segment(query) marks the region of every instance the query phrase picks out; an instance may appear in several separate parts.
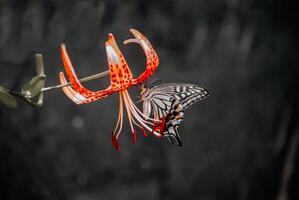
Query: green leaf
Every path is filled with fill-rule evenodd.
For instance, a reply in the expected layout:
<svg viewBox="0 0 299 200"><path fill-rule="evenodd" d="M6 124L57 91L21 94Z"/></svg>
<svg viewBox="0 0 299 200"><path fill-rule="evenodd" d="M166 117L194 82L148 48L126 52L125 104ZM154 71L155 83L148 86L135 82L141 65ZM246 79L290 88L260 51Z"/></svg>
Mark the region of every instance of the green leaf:
<svg viewBox="0 0 299 200"><path fill-rule="evenodd" d="M10 94L8 89L5 88L0 86L0 102L4 104L6 107L11 108L15 108L17 107L17 103L15 98Z"/></svg>
<svg viewBox="0 0 299 200"><path fill-rule="evenodd" d="M27 98L31 98L39 94L43 87L44 87L45 81L46 76L44 75L40 75L33 78L22 87L21 92L23 96Z"/></svg>

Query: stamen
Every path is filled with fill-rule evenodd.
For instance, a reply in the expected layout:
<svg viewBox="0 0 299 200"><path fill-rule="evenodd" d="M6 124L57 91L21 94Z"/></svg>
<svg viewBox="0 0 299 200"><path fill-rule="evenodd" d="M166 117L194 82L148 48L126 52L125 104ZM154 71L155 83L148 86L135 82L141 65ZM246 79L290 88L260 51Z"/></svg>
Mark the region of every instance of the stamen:
<svg viewBox="0 0 299 200"><path fill-rule="evenodd" d="M134 132L133 123L132 125L132 120L131 111L128 104L129 104L127 100L125 92L126 90L120 92L125 94L122 95L125 97L124 100L126 109L128 116L131 129L132 133Z"/></svg>
<svg viewBox="0 0 299 200"><path fill-rule="evenodd" d="M136 110L132 107L133 106L129 104L130 107L132 112L133 112L134 117L139 121L152 126L155 125L151 122L149 122L145 120L140 116L139 115Z"/></svg>
<svg viewBox="0 0 299 200"><path fill-rule="evenodd" d="M127 94L127 90L126 93L124 95L124 100L126 104L130 109L130 113L131 111L133 115L140 124L150 131L152 131L152 129L145 124L154 125L153 123L146 121L140 117L136 111L137 109L138 111L138 108L134 109L133 106L134 105L132 101L131 102L130 104L130 99L127 98L130 98L128 92ZM135 122L134 118L132 118L134 123L135 124L140 127L140 125L139 125Z"/></svg>
<svg viewBox="0 0 299 200"><path fill-rule="evenodd" d="M156 121L158 121L154 119L146 116L141 112L133 102L132 99L131 99L129 94L127 90L124 92L126 92L126 96L128 100L128 101L132 107L132 109L138 112L141 116L147 120ZM148 123L150 122L148 122L144 120L144 122ZM151 125L153 125L152 122Z"/></svg>
<svg viewBox="0 0 299 200"><path fill-rule="evenodd" d="M133 140L133 144L136 144L137 137L136 136L136 131L135 128L132 136L134 136L132 138Z"/></svg>
<svg viewBox="0 0 299 200"><path fill-rule="evenodd" d="M119 150L120 152L120 146L114 134L113 133L112 131L112 144L118 152Z"/></svg>
<svg viewBox="0 0 299 200"><path fill-rule="evenodd" d="M150 122L146 121L140 117L136 111L133 106L134 105L133 102L130 102L130 98L128 93L126 90L126 93L124 95L124 100L127 104L129 108L130 112L132 112L133 115L137 120L139 122L142 124L143 124L142 122L152 125L154 125Z"/></svg>
<svg viewBox="0 0 299 200"><path fill-rule="evenodd" d="M123 104L122 95L120 91L119 96L119 100L120 104L119 107L119 111L117 123L114 131L114 135L116 135L116 139L117 139L122 129L123 121Z"/></svg>
<svg viewBox="0 0 299 200"><path fill-rule="evenodd" d="M147 138L147 134L145 130L146 129L158 137L162 137L162 133L164 132L165 121L164 117L161 122L160 120L155 120L144 115L137 107L133 102L129 95L128 90L124 90L119 92L119 102L120 100L118 118L116 126L112 134L112 144L118 151L120 150L120 146L117 140L117 139L121 133L123 124L123 102L124 102L129 121L131 130L132 132L132 141L135 145L137 138L136 130L134 129L134 125L138 126L142 131L145 138L146 136ZM153 125L153 128L149 127ZM146 121L149 120L151 121Z"/></svg>
<svg viewBox="0 0 299 200"><path fill-rule="evenodd" d="M133 117L145 128L151 132L158 137L159 137L163 136L161 134L154 130L154 132L147 124L154 126L156 122L157 123L160 124L160 122L159 120L155 120L154 123L154 124L151 122L149 122L142 118L143 117L147 119L150 117L145 116L135 105L131 99L129 94L127 90L124 90L124 98L125 104L128 104L129 109L130 107L130 112L132 112ZM134 124L139 125L137 124L136 124L135 120L133 120ZM154 119L149 118L152 120L154 120Z"/></svg>
<svg viewBox="0 0 299 200"><path fill-rule="evenodd" d="M147 134L144 128L142 127L141 129L143 133L144 137L147 137Z"/></svg>

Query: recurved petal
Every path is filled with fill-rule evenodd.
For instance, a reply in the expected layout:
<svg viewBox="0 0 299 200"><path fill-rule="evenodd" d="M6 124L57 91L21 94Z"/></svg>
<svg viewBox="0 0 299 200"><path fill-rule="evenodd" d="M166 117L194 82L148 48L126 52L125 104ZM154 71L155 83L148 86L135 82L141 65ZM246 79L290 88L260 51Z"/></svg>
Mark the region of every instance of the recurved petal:
<svg viewBox="0 0 299 200"><path fill-rule="evenodd" d="M120 51L112 34L111 33L108 35L108 39L106 43L106 49L108 64L109 64L110 76L111 86L114 91L117 91L129 88L132 84L132 80L133 76L121 51Z"/></svg>
<svg viewBox="0 0 299 200"><path fill-rule="evenodd" d="M79 93L74 90L71 86L66 86L62 88L63 92L65 93L67 97L77 104L83 104L87 99ZM64 72L60 72L59 75L60 84L66 84L67 82L63 73Z"/></svg>
<svg viewBox="0 0 299 200"><path fill-rule="evenodd" d="M66 72L72 87L66 87L66 89L62 89L65 91L63 92L67 92L66 95L71 95L69 94L74 93L75 97L79 99L77 102L79 102L79 104L85 103L89 103L106 97L114 92L110 86L107 88L103 90L95 91L91 91L84 87L80 82L76 74L69 57L64 44L62 44L61 47L61 54L63 62L65 69ZM63 72L61 76L60 74L60 79L61 83L66 83L65 76L64 78Z"/></svg>
<svg viewBox="0 0 299 200"><path fill-rule="evenodd" d="M136 85L141 83L149 79L150 77L154 72L158 66L159 64L159 59L155 51L150 43L145 36L144 37L141 33L134 29L130 29L130 30L135 37L135 39L129 39L124 41L124 44L133 43L138 43L143 49L145 53L147 62L146 65L146 69L137 79L133 79L133 85Z"/></svg>

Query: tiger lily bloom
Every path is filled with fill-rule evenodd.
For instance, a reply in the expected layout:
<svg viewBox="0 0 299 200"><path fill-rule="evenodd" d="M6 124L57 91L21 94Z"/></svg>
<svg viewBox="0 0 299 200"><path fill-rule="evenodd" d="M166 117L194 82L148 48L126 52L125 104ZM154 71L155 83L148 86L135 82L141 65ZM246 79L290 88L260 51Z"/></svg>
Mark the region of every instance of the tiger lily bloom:
<svg viewBox="0 0 299 200"><path fill-rule="evenodd" d="M158 137L162 136L157 128L161 122L145 116L137 107L133 102L129 94L128 89L132 86L141 84L147 80L152 76L159 64L159 58L149 42L141 33L134 29L130 29L135 38L126 40L125 39L124 44L133 43L137 43L142 47L146 57L146 70L135 79L134 79L130 69L123 55L117 45L113 35L110 33L106 42L106 51L110 75L110 85L105 89L97 91L90 91L81 84L76 74L66 50L65 46L61 44L61 54L65 70L71 85L63 88L63 92L73 101L77 104L85 104L102 99L116 92L119 92L119 102L120 100L118 118L115 129L112 134L112 144L117 150L121 150L117 140L122 130L123 122L123 118L124 106L126 108L133 138L133 143L136 143L136 133L135 126L140 127L146 137L145 129L151 132ZM63 72L59 72L60 84L66 84L67 82Z"/></svg>

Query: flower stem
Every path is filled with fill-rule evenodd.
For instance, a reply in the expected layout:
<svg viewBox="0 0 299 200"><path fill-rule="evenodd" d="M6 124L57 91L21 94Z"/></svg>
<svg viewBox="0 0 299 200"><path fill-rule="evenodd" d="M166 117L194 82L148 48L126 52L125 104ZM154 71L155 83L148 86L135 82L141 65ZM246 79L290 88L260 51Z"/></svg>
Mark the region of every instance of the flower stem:
<svg viewBox="0 0 299 200"><path fill-rule="evenodd" d="M104 77L108 75L109 75L109 70L93 75L80 79L78 80L81 82L85 82L99 78ZM50 90L57 89L68 86L69 86L72 84L69 82L65 84L58 85L47 87L42 89L41 92L45 92Z"/></svg>

